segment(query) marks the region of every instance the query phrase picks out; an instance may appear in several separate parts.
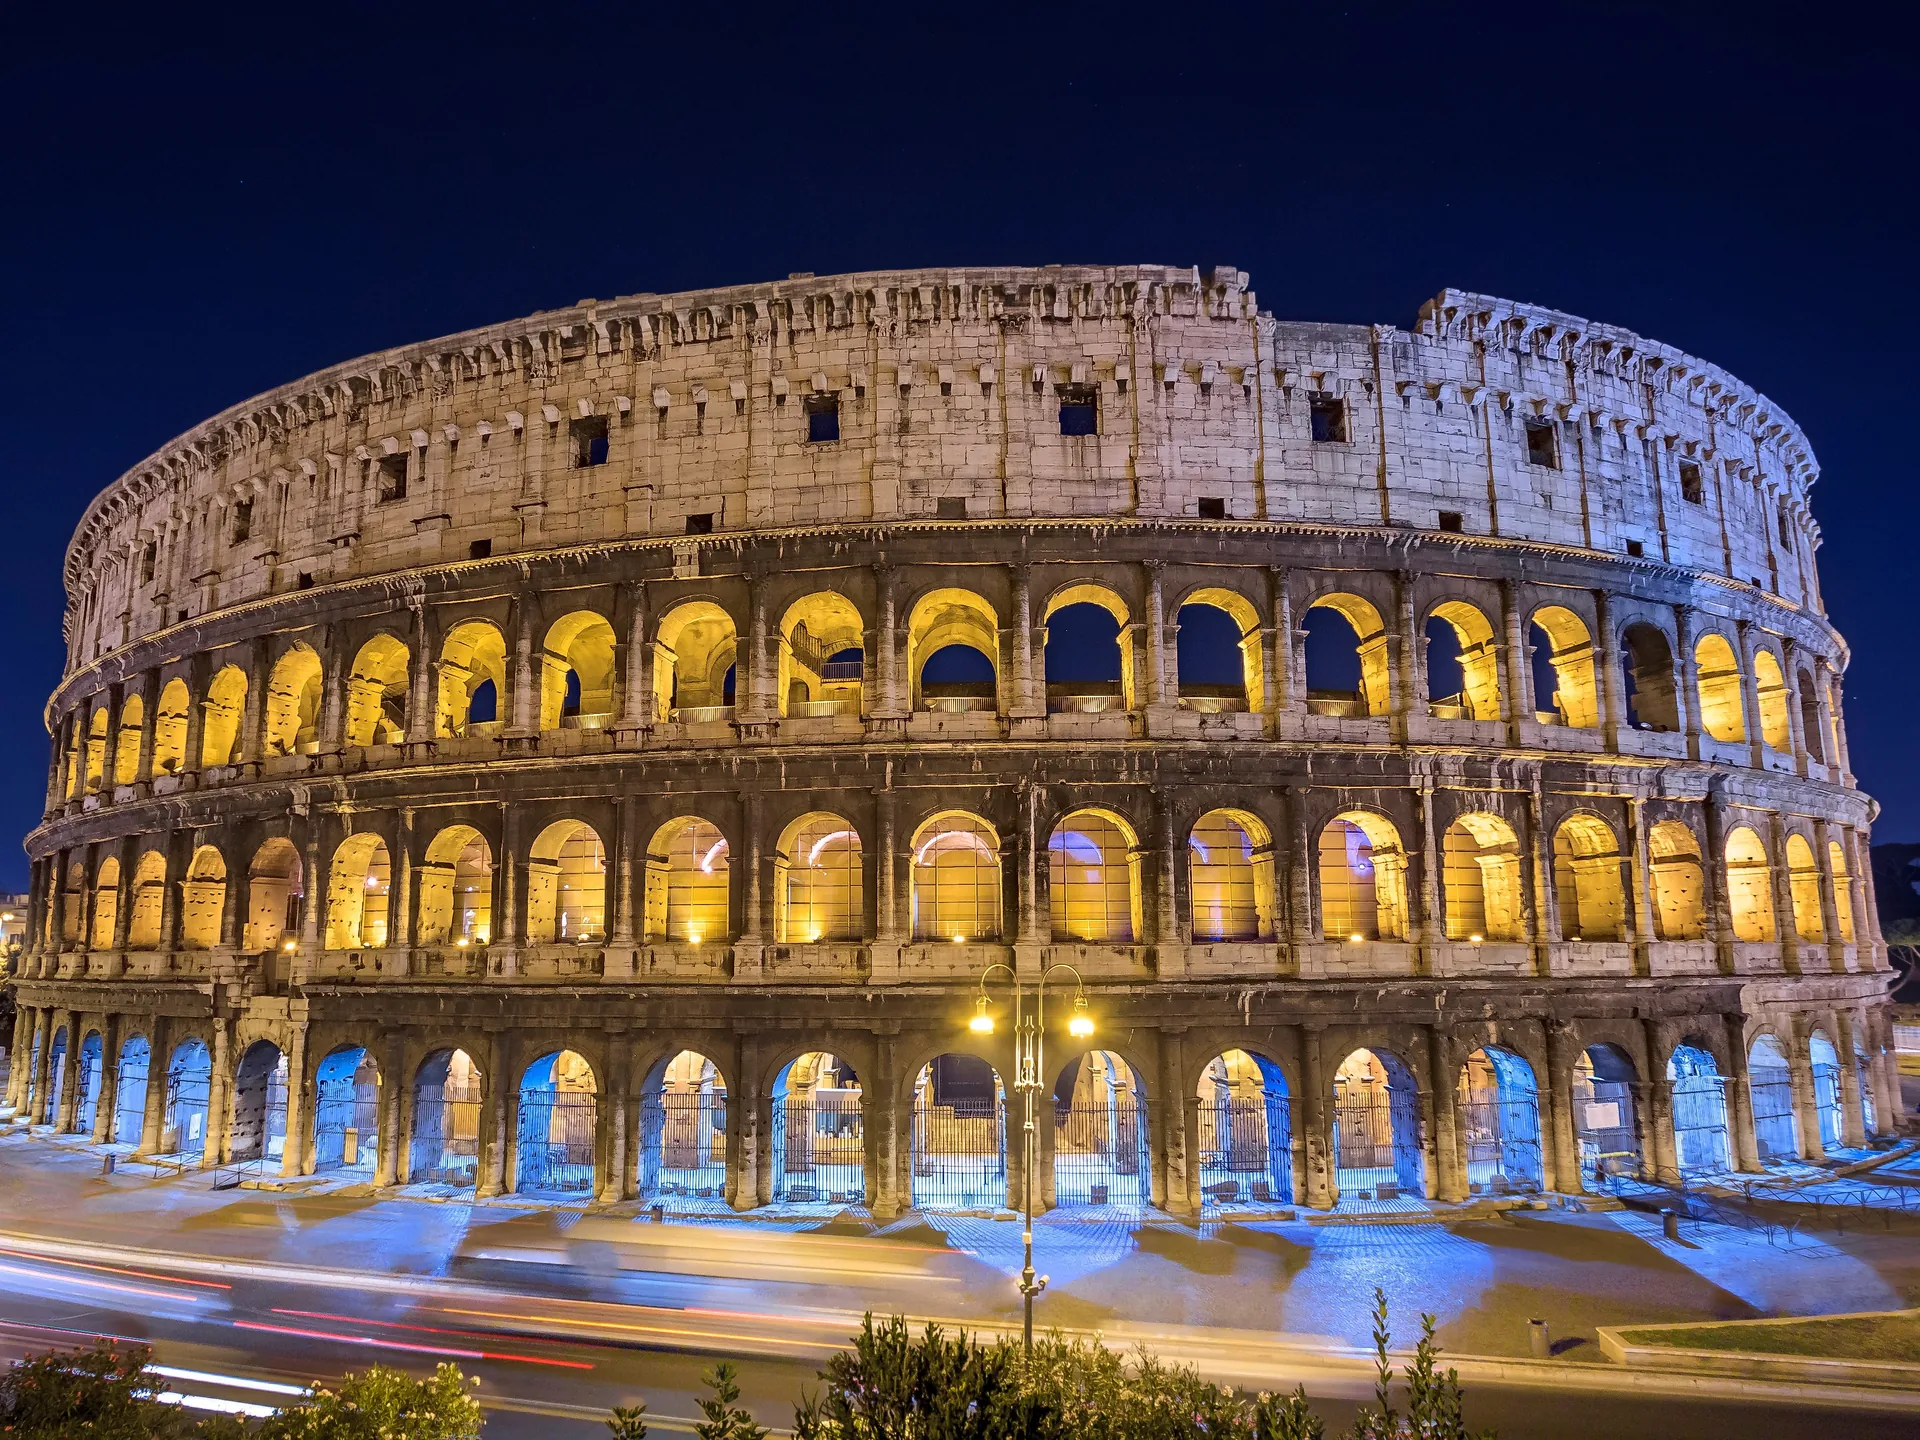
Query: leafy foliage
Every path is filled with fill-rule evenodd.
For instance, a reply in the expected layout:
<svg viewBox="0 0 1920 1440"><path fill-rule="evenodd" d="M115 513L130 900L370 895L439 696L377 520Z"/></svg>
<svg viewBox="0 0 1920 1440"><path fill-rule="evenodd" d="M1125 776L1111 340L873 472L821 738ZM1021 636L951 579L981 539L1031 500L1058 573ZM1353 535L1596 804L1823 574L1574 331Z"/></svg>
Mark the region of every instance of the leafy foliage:
<svg viewBox="0 0 1920 1440"><path fill-rule="evenodd" d="M0 1376L0 1434L31 1440L66 1440L73 1436L91 1440L143 1440L241 1433L231 1424L203 1426L181 1408L149 1398L160 1382L146 1370L152 1353L148 1347L100 1342L85 1350L30 1355Z"/></svg>
<svg viewBox="0 0 1920 1440"><path fill-rule="evenodd" d="M646 1404L642 1402L634 1406L629 1407L615 1406L606 1424L615 1440L647 1440L649 1428L644 1418Z"/></svg>
<svg viewBox="0 0 1920 1440"><path fill-rule="evenodd" d="M712 1397L698 1402L706 1420L694 1423L694 1432L698 1440L766 1440L770 1432L753 1420L749 1412L737 1403L741 1394L734 1367L726 1362L720 1362L701 1379L714 1393Z"/></svg>
<svg viewBox="0 0 1920 1440"><path fill-rule="evenodd" d="M336 1388L315 1386L307 1396L263 1423L258 1440L477 1440L483 1423L481 1410L458 1366L444 1363L426 1380L418 1380L397 1369L376 1365L361 1373L345 1375Z"/></svg>

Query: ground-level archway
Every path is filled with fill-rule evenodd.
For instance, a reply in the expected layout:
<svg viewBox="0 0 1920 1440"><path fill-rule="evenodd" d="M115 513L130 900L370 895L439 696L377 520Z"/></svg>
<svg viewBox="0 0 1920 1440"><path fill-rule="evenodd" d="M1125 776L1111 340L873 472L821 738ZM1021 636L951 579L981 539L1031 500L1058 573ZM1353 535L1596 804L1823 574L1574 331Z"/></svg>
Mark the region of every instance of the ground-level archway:
<svg viewBox="0 0 1920 1440"><path fill-rule="evenodd" d="M1503 1193L1541 1190L1544 1180L1537 1086L1531 1066L1522 1056L1501 1047L1491 1046L1473 1051L1459 1069L1457 1096L1469 1193Z"/></svg>
<svg viewBox="0 0 1920 1440"><path fill-rule="evenodd" d="M75 1133L91 1136L97 1122L104 1053L102 1038L97 1030L86 1034L79 1053L76 1081L76 1099L72 1129Z"/></svg>
<svg viewBox="0 0 1920 1440"><path fill-rule="evenodd" d="M1791 1074L1786 1056L1778 1041L1769 1034L1755 1037L1749 1052L1749 1094L1756 1146L1762 1163L1799 1158L1800 1150Z"/></svg>
<svg viewBox="0 0 1920 1440"><path fill-rule="evenodd" d="M1813 1099L1822 1147L1826 1150L1838 1148L1843 1144L1843 1108L1841 1096L1841 1069L1838 1051L1825 1033L1816 1030L1810 1040L1810 1056Z"/></svg>
<svg viewBox="0 0 1920 1440"><path fill-rule="evenodd" d="M1005 1094L999 1075L988 1062L972 1055L948 1053L937 1056L921 1069L915 1083L910 1150L911 1168L910 1200L914 1207L925 1210L997 1210L1007 1206L1007 1132Z"/></svg>
<svg viewBox="0 0 1920 1440"><path fill-rule="evenodd" d="M1117 1206L1138 1210L1151 1202L1150 1161L1145 1085L1130 1063L1112 1052L1095 1050L1067 1062L1057 1074L1053 1090L1054 1139L1053 1172L1055 1207Z"/></svg>
<svg viewBox="0 0 1920 1440"><path fill-rule="evenodd" d="M127 1038L120 1046L115 1091L116 1102L111 1139L114 1143L138 1146L143 1138L151 1049L146 1037L135 1035Z"/></svg>
<svg viewBox="0 0 1920 1440"><path fill-rule="evenodd" d="M1609 1176L1637 1175L1641 1169L1634 1094L1636 1074L1631 1061L1616 1046L1598 1043L1583 1050L1574 1067L1572 1079L1573 1119L1583 1185L1597 1190Z"/></svg>
<svg viewBox="0 0 1920 1440"><path fill-rule="evenodd" d="M1360 1048L1345 1058L1334 1077L1333 1138L1336 1186L1342 1199L1386 1200L1425 1196L1424 1163L1420 1135L1420 1103L1417 1083L1404 1061L1390 1052Z"/></svg>
<svg viewBox="0 0 1920 1440"><path fill-rule="evenodd" d="M594 1179L598 1111L596 1082L589 1064L576 1053L566 1049L539 1058L527 1067L520 1084L515 1192L591 1193Z"/></svg>
<svg viewBox="0 0 1920 1440"><path fill-rule="evenodd" d="M46 1111L46 1124L59 1128L60 1110L66 1087L65 1066L69 1044L67 1027L63 1025L55 1030L49 1049L48 1060L48 1097Z"/></svg>
<svg viewBox="0 0 1920 1440"><path fill-rule="evenodd" d="M1231 1048L1210 1060L1198 1083L1198 1150L1202 1206L1285 1204L1293 1203L1292 1119L1290 1099L1284 1073L1269 1059Z"/></svg>
<svg viewBox="0 0 1920 1440"><path fill-rule="evenodd" d="M1731 1169L1727 1110L1723 1077L1711 1052L1698 1044L1688 1042L1677 1045L1667 1064L1667 1078L1671 1089L1676 1165L1683 1178Z"/></svg>
<svg viewBox="0 0 1920 1440"><path fill-rule="evenodd" d="M431 1183L459 1187L474 1186L477 1177L483 1076L479 1068L464 1049L437 1050L423 1060L415 1076L411 1132L408 1147L406 1178L409 1183Z"/></svg>
<svg viewBox="0 0 1920 1440"><path fill-rule="evenodd" d="M775 1202L857 1204L865 1201L862 1095L858 1074L843 1059L826 1052L809 1052L784 1067L775 1083L773 1100L772 1191Z"/></svg>
<svg viewBox="0 0 1920 1440"><path fill-rule="evenodd" d="M381 1077L372 1055L363 1047L349 1046L334 1050L322 1060L316 1072L313 1135L314 1173L353 1171L371 1177L376 1170L379 1145L379 1121Z"/></svg>
<svg viewBox="0 0 1920 1440"><path fill-rule="evenodd" d="M207 1139L212 1066L211 1057L203 1041L190 1038L175 1048L167 1073L167 1090L163 1115L163 1134L156 1153L179 1157L184 1163L199 1164L204 1154Z"/></svg>
<svg viewBox="0 0 1920 1440"><path fill-rule="evenodd" d="M229 1153L235 1163L257 1162L261 1167L283 1159L287 1132L288 1066L285 1054L272 1042L261 1040L248 1047L236 1071Z"/></svg>
<svg viewBox="0 0 1920 1440"><path fill-rule="evenodd" d="M679 1052L661 1067L656 1079L646 1088L640 1112L638 1193L644 1197L688 1196L701 1199L726 1197L727 1087L716 1066L705 1055L689 1050Z"/></svg>

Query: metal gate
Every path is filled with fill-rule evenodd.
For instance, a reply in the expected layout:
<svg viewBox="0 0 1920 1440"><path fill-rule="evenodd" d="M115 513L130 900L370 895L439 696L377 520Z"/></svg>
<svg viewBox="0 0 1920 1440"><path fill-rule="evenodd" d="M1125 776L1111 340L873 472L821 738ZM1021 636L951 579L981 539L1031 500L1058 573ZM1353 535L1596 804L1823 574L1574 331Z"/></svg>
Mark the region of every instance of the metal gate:
<svg viewBox="0 0 1920 1440"><path fill-rule="evenodd" d="M642 1103L641 1116L639 1191L642 1195L724 1197L726 1180L726 1094L688 1092L655 1093Z"/></svg>
<svg viewBox="0 0 1920 1440"><path fill-rule="evenodd" d="M796 1203L827 1201L838 1204L861 1204L865 1201L863 1125L859 1091L815 1088L807 1100L786 1100L773 1106L773 1152L776 1163L773 1192L775 1200Z"/></svg>
<svg viewBox="0 0 1920 1440"><path fill-rule="evenodd" d="M478 1082L464 1087L445 1080L439 1084L422 1083L417 1086L414 1119L408 1159L408 1179L410 1183L428 1182L462 1187L476 1183L481 1108Z"/></svg>
<svg viewBox="0 0 1920 1440"><path fill-rule="evenodd" d="M176 1155L196 1164L203 1158L206 1144L210 1091L210 1074L203 1070L175 1068L168 1074L163 1137L158 1153Z"/></svg>
<svg viewBox="0 0 1920 1440"><path fill-rule="evenodd" d="M1500 1090L1473 1090L1462 1107L1468 1186L1498 1192L1541 1186L1542 1160L1537 1103L1532 1093L1513 1097Z"/></svg>
<svg viewBox="0 0 1920 1440"><path fill-rule="evenodd" d="M935 1104L931 1084L923 1085L916 1096L911 1135L912 1203L919 1208L933 1210L1003 1209L1007 1201L1007 1123L1003 1099L957 1099L947 1104Z"/></svg>
<svg viewBox="0 0 1920 1440"><path fill-rule="evenodd" d="M64 1070L67 1051L67 1037L64 1028L57 1035L53 1043L49 1058L49 1101L46 1112L46 1123L58 1128L60 1107L64 1092Z"/></svg>
<svg viewBox="0 0 1920 1440"><path fill-rule="evenodd" d="M142 1139L149 1074L150 1048L143 1037L133 1037L122 1046L119 1059L113 1134L111 1138L116 1142L138 1146Z"/></svg>
<svg viewBox="0 0 1920 1440"><path fill-rule="evenodd" d="M1139 1209L1150 1202L1147 1128L1143 1105L1126 1091L1114 1090L1107 1105L1054 1105L1054 1204L1059 1207L1113 1205Z"/></svg>
<svg viewBox="0 0 1920 1440"><path fill-rule="evenodd" d="M315 1173L341 1169L355 1169L372 1172L377 1161L379 1088L376 1081L360 1079L358 1069L351 1073L317 1079L314 1133Z"/></svg>
<svg viewBox="0 0 1920 1440"><path fill-rule="evenodd" d="M1334 1110L1334 1148L1336 1159L1336 1182L1343 1196L1357 1193L1360 1198L1393 1199L1405 1194L1417 1197L1422 1194L1423 1157L1418 1132L1417 1102L1411 1091L1401 1092L1388 1086L1358 1085L1337 1081Z"/></svg>
<svg viewBox="0 0 1920 1440"><path fill-rule="evenodd" d="M1872 1081L1867 1057L1863 1052L1855 1051L1855 1080L1861 1103L1864 1131L1871 1137L1878 1128Z"/></svg>
<svg viewBox="0 0 1920 1440"><path fill-rule="evenodd" d="M1818 1120L1822 1146L1829 1150L1837 1148L1842 1144L1842 1104L1840 1096L1840 1070L1838 1064L1821 1061L1812 1064L1812 1079L1815 1109Z"/></svg>
<svg viewBox="0 0 1920 1440"><path fill-rule="evenodd" d="M1638 1173L1639 1153L1634 1121L1634 1103L1630 1084L1596 1077L1590 1081L1590 1096L1574 1098L1576 1132L1582 1175L1597 1178Z"/></svg>
<svg viewBox="0 0 1920 1440"><path fill-rule="evenodd" d="M517 1135L518 1147L517 1190L590 1193L593 1182L595 1140L597 1124L597 1096L583 1090L522 1090Z"/></svg>
<svg viewBox="0 0 1920 1440"><path fill-rule="evenodd" d="M1799 1152L1794 1113L1791 1075L1784 1066L1755 1066L1750 1070L1749 1086L1756 1143L1761 1162L1798 1158Z"/></svg>
<svg viewBox="0 0 1920 1440"><path fill-rule="evenodd" d="M103 1059L102 1042L97 1034L88 1037L81 1047L74 1122L75 1133L91 1136L97 1122Z"/></svg>
<svg viewBox="0 0 1920 1440"><path fill-rule="evenodd" d="M1289 1204L1292 1200L1291 1106L1286 1095L1226 1097L1199 1107L1199 1155L1203 1203Z"/></svg>
<svg viewBox="0 0 1920 1440"><path fill-rule="evenodd" d="M1684 1176L1730 1169L1727 1112L1723 1078L1709 1068L1683 1068L1677 1054L1674 1064L1672 1109L1677 1165Z"/></svg>

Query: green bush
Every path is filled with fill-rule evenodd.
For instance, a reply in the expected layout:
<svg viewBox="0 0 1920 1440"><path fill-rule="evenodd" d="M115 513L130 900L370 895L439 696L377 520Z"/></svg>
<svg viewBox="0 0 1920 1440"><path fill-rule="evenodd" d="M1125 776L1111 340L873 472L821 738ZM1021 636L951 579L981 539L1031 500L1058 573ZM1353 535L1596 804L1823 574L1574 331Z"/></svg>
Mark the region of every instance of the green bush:
<svg viewBox="0 0 1920 1440"><path fill-rule="evenodd" d="M457 1366L443 1362L429 1379L418 1380L394 1368L376 1365L361 1373L345 1375L336 1388L316 1386L305 1397L262 1423L258 1440L478 1440L483 1422L480 1406L470 1393L469 1383Z"/></svg>
<svg viewBox="0 0 1920 1440"><path fill-rule="evenodd" d="M30 1355L0 1376L0 1434L31 1440L173 1440L177 1437L223 1437L243 1435L244 1426L227 1416L198 1420L180 1407L149 1398L164 1383L146 1370L152 1354L148 1347L100 1342L85 1350Z"/></svg>

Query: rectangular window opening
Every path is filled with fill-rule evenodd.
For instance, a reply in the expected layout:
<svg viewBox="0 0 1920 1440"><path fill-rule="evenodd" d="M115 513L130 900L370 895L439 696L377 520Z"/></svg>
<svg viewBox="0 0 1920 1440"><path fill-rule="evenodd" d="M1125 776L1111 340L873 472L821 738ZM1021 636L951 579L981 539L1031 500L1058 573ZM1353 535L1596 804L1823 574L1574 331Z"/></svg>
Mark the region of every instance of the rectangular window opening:
<svg viewBox="0 0 1920 1440"><path fill-rule="evenodd" d="M1644 543L1638 540L1627 540L1626 545L1626 552L1629 557L1640 558L1644 556Z"/></svg>
<svg viewBox="0 0 1920 1440"><path fill-rule="evenodd" d="M1063 436L1088 436L1097 434L1098 407L1096 387L1085 384L1064 384L1055 387L1060 404L1059 414L1060 432Z"/></svg>
<svg viewBox="0 0 1920 1440"><path fill-rule="evenodd" d="M807 395L804 404L808 428L808 443L831 443L840 440L838 392L826 392Z"/></svg>
<svg viewBox="0 0 1920 1440"><path fill-rule="evenodd" d="M145 545L142 553L141 568L141 583L151 583L155 575L157 552L157 543L149 541Z"/></svg>
<svg viewBox="0 0 1920 1440"><path fill-rule="evenodd" d="M943 520L964 520L968 518L968 500L964 497L941 497L936 499L936 518Z"/></svg>
<svg viewBox="0 0 1920 1440"><path fill-rule="evenodd" d="M1197 512L1200 519L1223 520L1227 518L1227 503L1223 497L1200 497L1197 502Z"/></svg>
<svg viewBox="0 0 1920 1440"><path fill-rule="evenodd" d="M1438 527L1441 532L1458 533L1463 531L1464 521L1462 512L1440 511L1438 515Z"/></svg>
<svg viewBox="0 0 1920 1440"><path fill-rule="evenodd" d="M1704 504L1704 491L1701 468L1697 463L1682 460L1678 466L1682 495L1685 500L1697 504Z"/></svg>
<svg viewBox="0 0 1920 1440"><path fill-rule="evenodd" d="M596 416L575 419L569 424L573 446L574 468L590 468L606 464L609 456L609 429L606 417Z"/></svg>
<svg viewBox="0 0 1920 1440"><path fill-rule="evenodd" d="M381 456L378 462L378 503L386 503L405 499L407 491L408 456L403 452Z"/></svg>
<svg viewBox="0 0 1920 1440"><path fill-rule="evenodd" d="M711 534L714 528L714 515L710 512L705 513L685 515L685 533L692 535Z"/></svg>
<svg viewBox="0 0 1920 1440"><path fill-rule="evenodd" d="M1550 469L1560 469L1557 430L1553 421L1542 419L1530 419L1525 422L1528 463Z"/></svg>
<svg viewBox="0 0 1920 1440"><path fill-rule="evenodd" d="M232 513L232 543L238 544L250 539L253 502L249 500L235 503Z"/></svg>
<svg viewBox="0 0 1920 1440"><path fill-rule="evenodd" d="M492 538L483 538L471 541L469 545L469 558L476 560L490 558L492 551Z"/></svg>
<svg viewBox="0 0 1920 1440"><path fill-rule="evenodd" d="M1309 391L1309 404L1312 441L1316 443L1343 443L1349 440L1345 400L1328 392Z"/></svg>

